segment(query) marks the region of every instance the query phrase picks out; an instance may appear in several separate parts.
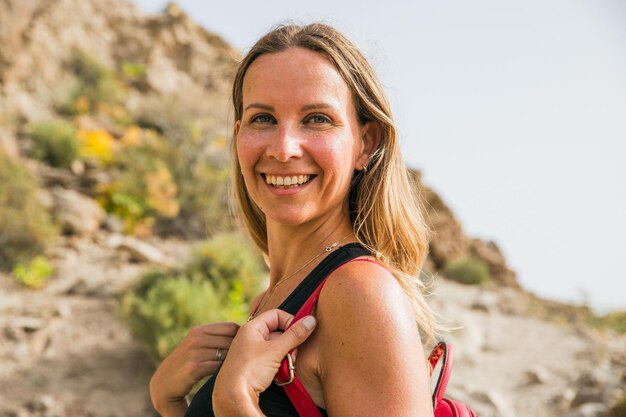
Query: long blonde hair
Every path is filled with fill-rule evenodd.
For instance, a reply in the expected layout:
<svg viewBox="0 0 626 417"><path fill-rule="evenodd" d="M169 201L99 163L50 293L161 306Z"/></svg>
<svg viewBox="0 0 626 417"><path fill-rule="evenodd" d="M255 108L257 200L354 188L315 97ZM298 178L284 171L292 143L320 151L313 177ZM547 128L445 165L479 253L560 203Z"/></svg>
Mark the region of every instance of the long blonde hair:
<svg viewBox="0 0 626 417"><path fill-rule="evenodd" d="M381 126L381 141L377 150L371 155L366 171L355 172L350 191L350 212L355 236L375 257L388 266L412 303L416 318L425 339L430 341L436 328L433 315L424 298L425 286L418 276L428 253L428 244L431 232L426 224L417 187L412 183L400 151L396 126L392 118L390 106L383 89L373 70L361 52L346 37L330 26L318 23L303 26L282 24L259 39L242 60L234 79L232 94L235 120L241 120L243 111L243 80L249 66L262 54L280 52L293 47L305 48L323 55L333 63L352 92L360 124L371 120ZM244 183L236 153L236 136L232 144L233 165L233 189L237 212L254 242L264 253L268 253L266 222L264 214L249 196Z"/></svg>

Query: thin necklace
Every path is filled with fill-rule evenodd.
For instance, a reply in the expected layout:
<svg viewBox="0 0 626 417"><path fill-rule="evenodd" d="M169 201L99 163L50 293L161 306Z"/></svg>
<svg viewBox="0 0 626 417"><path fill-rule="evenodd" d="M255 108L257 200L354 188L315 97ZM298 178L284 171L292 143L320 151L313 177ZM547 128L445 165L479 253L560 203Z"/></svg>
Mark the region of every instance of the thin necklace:
<svg viewBox="0 0 626 417"><path fill-rule="evenodd" d="M271 297L275 290L281 285L293 277L299 272L305 268L313 262L318 258L324 254L332 251L344 240L350 236L353 233L351 232L346 235L340 239L327 246L321 251L299 268L293 272L283 277L269 290L267 292L263 298L259 306L257 306L252 314L248 317L247 322L253 319L258 311L262 310Z"/></svg>

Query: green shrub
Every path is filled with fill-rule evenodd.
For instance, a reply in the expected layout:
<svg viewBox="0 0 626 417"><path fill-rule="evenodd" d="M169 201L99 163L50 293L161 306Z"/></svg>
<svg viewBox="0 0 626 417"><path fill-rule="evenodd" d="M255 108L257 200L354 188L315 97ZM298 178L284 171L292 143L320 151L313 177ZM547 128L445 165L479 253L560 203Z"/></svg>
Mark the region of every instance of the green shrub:
<svg viewBox="0 0 626 417"><path fill-rule="evenodd" d="M140 129L140 133L129 135L128 141L122 140L122 148L115 153L110 164L112 181L100 189L100 200L107 211L115 214L124 220L128 232L132 232L137 225L143 224L151 218L159 233L183 235L190 237L201 237L231 228L228 204L228 166L210 158L198 158L199 148L193 145L193 138L178 145L153 130Z"/></svg>
<svg viewBox="0 0 626 417"><path fill-rule="evenodd" d="M206 108L207 103L173 97L166 97L161 99L149 101L140 106L135 117L140 126L158 132L163 144L158 153L170 170L179 192L180 213L176 218L164 219L157 225L162 232L180 234L195 238L202 237L218 232L233 229L228 204L229 161L225 138L216 132L207 113L215 113L210 108Z"/></svg>
<svg viewBox="0 0 626 417"><path fill-rule="evenodd" d="M79 144L74 127L68 122L59 119L35 124L30 130L30 136L33 141L33 145L32 156L39 160L43 161L52 166L59 167L69 167L72 162L77 158L79 151Z"/></svg>
<svg viewBox="0 0 626 417"><path fill-rule="evenodd" d="M479 285L485 284L491 281L491 278L489 270L486 264L481 260L474 258L469 258L459 261L446 263L443 273L449 278L453 280L464 284Z"/></svg>
<svg viewBox="0 0 626 417"><path fill-rule="evenodd" d="M122 299L120 307L121 313L137 337L146 343L153 357L158 361L171 352L192 326L205 323L226 321L243 322L246 318L248 307L253 295L257 292L263 275L262 262L254 252L233 235L221 235L215 237L195 251L192 261L185 268L149 272L143 276L138 286L125 294Z"/></svg>
<svg viewBox="0 0 626 417"><path fill-rule="evenodd" d="M107 212L114 214L123 220L128 233L134 232L139 225L152 225L154 221L166 218L174 218L180 213L180 206L178 200L178 188L164 159L169 151L165 143L153 134L147 141L134 145L125 147L114 153L109 165L112 181L100 187L100 201Z"/></svg>
<svg viewBox="0 0 626 417"><path fill-rule="evenodd" d="M622 334L626 334L626 310L616 310L599 317L595 321L596 325L601 327L610 328Z"/></svg>
<svg viewBox="0 0 626 417"><path fill-rule="evenodd" d="M60 110L73 115L87 113L99 112L102 110L110 110L115 109L115 105L119 104L124 100L126 92L124 86L116 77L114 71L107 68L86 52L81 50L75 50L72 57L71 68L76 76L76 82L68 98L66 103L62 105Z"/></svg>
<svg viewBox="0 0 626 417"><path fill-rule="evenodd" d="M47 212L41 206L36 198L37 186L35 182L22 167L0 151L0 270L10 271L19 263L26 263L43 252L49 240L55 235L56 231Z"/></svg>
<svg viewBox="0 0 626 417"><path fill-rule="evenodd" d="M13 272L18 281L29 287L37 289L42 287L47 279L53 274L53 269L46 258L40 255L34 258L33 260L26 264L19 264L14 267Z"/></svg>
<svg viewBox="0 0 626 417"><path fill-rule="evenodd" d="M121 70L123 75L131 81L137 79L144 77L146 75L147 69L145 65L132 62L128 61L124 61L121 65Z"/></svg>

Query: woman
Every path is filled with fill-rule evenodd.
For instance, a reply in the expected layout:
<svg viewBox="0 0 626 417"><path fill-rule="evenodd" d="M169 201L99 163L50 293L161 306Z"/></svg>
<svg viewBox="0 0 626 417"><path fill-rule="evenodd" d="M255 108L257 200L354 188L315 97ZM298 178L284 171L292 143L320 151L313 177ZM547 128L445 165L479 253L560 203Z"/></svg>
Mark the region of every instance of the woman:
<svg viewBox="0 0 626 417"><path fill-rule="evenodd" d="M250 235L270 261L270 287L254 301L251 315L256 318L240 328L231 322L195 327L158 369L150 384L154 406L163 416L298 415L283 390L271 381L281 360L289 349L299 344L295 366L298 377L322 414L331 416L432 415L427 370L421 339L432 336L433 320L416 277L426 256L428 233L404 165L389 105L375 73L357 48L333 28L321 24L280 26L260 39L241 62L232 87L234 108L233 175L237 208ZM349 262L334 270L322 290L315 311L316 320L309 316L280 335L311 290L303 291L308 282L319 278L319 268L338 252L357 252L375 262ZM199 379L216 371L227 352L227 357L217 375L208 381L188 408L184 397Z"/></svg>

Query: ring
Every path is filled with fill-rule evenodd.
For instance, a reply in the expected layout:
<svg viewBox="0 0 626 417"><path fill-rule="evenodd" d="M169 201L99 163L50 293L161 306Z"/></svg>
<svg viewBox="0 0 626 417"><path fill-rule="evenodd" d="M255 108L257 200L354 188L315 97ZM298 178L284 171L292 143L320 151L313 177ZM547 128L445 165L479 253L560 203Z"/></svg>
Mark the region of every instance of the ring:
<svg viewBox="0 0 626 417"><path fill-rule="evenodd" d="M222 361L223 357L223 351L220 347L216 348L216 356L215 354L216 361Z"/></svg>

